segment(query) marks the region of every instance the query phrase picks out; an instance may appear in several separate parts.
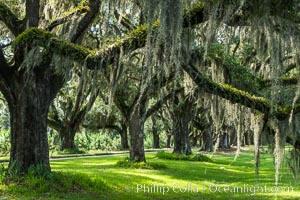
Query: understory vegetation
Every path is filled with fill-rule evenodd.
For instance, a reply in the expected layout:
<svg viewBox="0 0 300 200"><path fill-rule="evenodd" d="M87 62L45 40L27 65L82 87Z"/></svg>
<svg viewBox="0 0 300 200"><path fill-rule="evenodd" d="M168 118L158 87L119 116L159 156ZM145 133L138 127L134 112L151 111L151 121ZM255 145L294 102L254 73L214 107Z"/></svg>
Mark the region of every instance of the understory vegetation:
<svg viewBox="0 0 300 200"><path fill-rule="evenodd" d="M213 160L208 157L208 156L200 154L187 155L177 154L170 153L168 152L161 151L156 154L156 156L159 158L173 160L179 160L194 161L211 162L213 162Z"/></svg>

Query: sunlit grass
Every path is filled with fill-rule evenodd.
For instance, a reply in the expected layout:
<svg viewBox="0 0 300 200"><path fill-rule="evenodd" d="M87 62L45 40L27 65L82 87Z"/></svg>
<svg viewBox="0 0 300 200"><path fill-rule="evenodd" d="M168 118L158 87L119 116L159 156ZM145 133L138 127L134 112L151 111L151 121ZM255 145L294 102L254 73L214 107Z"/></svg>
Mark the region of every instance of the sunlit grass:
<svg viewBox="0 0 300 200"><path fill-rule="evenodd" d="M79 158L67 160L56 160L51 162L52 170L56 173L61 173L65 181L57 184L61 187L66 187L59 190L52 189L48 192L39 190L39 185L27 182L30 186L28 191L28 186L15 184L8 187L3 185L0 186L0 195L7 197L7 199L111 199L133 199L131 200L142 199L146 200L155 199L229 199L300 199L300 189L286 169L282 169L279 186L282 187L290 187L290 191L281 191L277 193L270 191L274 185L275 180L274 172L273 159L271 155L267 154L261 154L261 162L259 179L257 179L254 173L254 156L252 151L243 151L235 162L233 153L217 153L212 156L207 155L213 159L214 163L204 162L195 162L171 160L166 160L157 158L154 153L147 154L147 160L152 163L163 164L168 168L156 170L123 168L116 166L117 162L124 159L128 155L108 156L83 158ZM254 191L254 186L258 186L266 187L267 191ZM247 191L239 192L233 192L238 187L247 189ZM67 182L73 183L70 187Z"/></svg>

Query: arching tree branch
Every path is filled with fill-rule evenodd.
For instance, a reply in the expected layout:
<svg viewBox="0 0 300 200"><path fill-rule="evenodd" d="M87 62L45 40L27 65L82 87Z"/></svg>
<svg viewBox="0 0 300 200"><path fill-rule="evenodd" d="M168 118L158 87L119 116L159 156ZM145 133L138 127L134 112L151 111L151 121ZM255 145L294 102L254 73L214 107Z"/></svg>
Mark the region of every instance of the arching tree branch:
<svg viewBox="0 0 300 200"><path fill-rule="evenodd" d="M16 15L2 2L0 2L0 20L4 22L4 23L7 27L12 33L15 36L19 35L25 28L23 21L18 19Z"/></svg>
<svg viewBox="0 0 300 200"><path fill-rule="evenodd" d="M234 88L227 84L217 83L206 77L193 66L191 65L182 65L183 68L189 75L202 91L212 94L217 95L234 103L238 103L242 105L259 111L268 115L270 114L280 120L286 119L289 115L292 109L294 109L294 113L300 112L300 105L295 105L294 108L291 106L286 106L282 107L273 103L265 98L261 97L254 96L244 91Z"/></svg>
<svg viewBox="0 0 300 200"><path fill-rule="evenodd" d="M66 41L57 39L54 35L48 32L34 28L29 29L15 39L14 45L20 46L20 48L24 48L24 45L35 43L42 47L47 48L51 51L70 58L80 63L85 63L88 68L93 69L99 69L103 63L110 63L114 60L114 55L118 55L118 54L122 48L125 52L129 52L145 46L147 35L148 29L148 25L142 25L131 31L122 39L118 39L113 43L102 48L98 51L88 49L81 46L70 43ZM76 42L87 28L94 18L99 9L100 0L90 0L89 5L91 9L81 21L75 34L71 41ZM184 16L184 27L187 27L195 25L204 21L204 9L202 4L197 4L191 11L187 11ZM154 28L157 28L158 24L154 24ZM190 19L190 23L186 22Z"/></svg>
<svg viewBox="0 0 300 200"><path fill-rule="evenodd" d="M52 22L51 23L46 29L48 31L52 31L55 27L65 23L71 19L74 15L78 15L88 12L88 8L86 7L83 7L79 8L69 14L68 15L57 19Z"/></svg>
<svg viewBox="0 0 300 200"><path fill-rule="evenodd" d="M147 110L146 115L146 119L148 118L154 113L160 109L167 101L174 97L174 95L179 94L177 93L183 92L183 88L179 88L181 89L178 89L174 91L160 99L153 105Z"/></svg>
<svg viewBox="0 0 300 200"><path fill-rule="evenodd" d="M89 0L88 3L89 10L88 11L84 17L83 17L79 23L75 32L70 41L75 43L76 42L78 41L88 28L95 18L97 13L98 13L101 2L100 0Z"/></svg>

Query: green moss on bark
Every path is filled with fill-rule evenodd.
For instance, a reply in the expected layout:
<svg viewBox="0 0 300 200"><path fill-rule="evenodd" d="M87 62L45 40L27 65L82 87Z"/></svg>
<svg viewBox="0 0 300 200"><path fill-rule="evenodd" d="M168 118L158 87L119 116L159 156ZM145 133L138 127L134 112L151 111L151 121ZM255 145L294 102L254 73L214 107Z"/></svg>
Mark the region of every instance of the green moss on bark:
<svg viewBox="0 0 300 200"><path fill-rule="evenodd" d="M93 68L100 64L101 54L97 55L96 51L72 43L56 38L54 34L48 32L37 28L30 28L22 33L16 38L12 44L14 48L22 48L34 45L40 46L48 49L51 53L60 55L65 56L74 60L80 63L85 63L88 67Z"/></svg>

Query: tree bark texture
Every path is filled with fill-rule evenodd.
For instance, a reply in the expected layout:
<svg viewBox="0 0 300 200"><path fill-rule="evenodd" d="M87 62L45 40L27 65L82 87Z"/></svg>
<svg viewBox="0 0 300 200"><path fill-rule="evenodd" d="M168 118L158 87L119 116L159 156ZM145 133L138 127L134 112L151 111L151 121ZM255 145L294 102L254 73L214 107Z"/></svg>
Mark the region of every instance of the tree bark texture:
<svg viewBox="0 0 300 200"><path fill-rule="evenodd" d="M138 102L135 106L132 113L131 112L129 123L130 143L130 160L133 162L146 162L144 148L144 125L146 117L146 102L142 101L143 102Z"/></svg>
<svg viewBox="0 0 300 200"><path fill-rule="evenodd" d="M49 107L51 102L55 97L59 89L62 87L63 79L60 77L53 76L53 72L47 70L42 72L37 70L30 71L30 75L20 75L13 76L12 84L10 86L8 90L11 94L7 100L9 106L11 117L11 148L10 161L9 165L17 164L19 166L22 173L26 173L30 166L42 165L50 170L48 145L47 136L47 119Z"/></svg>
<svg viewBox="0 0 300 200"><path fill-rule="evenodd" d="M179 102L179 98L175 97L174 102L173 117L172 115L173 127L174 147L173 153L190 155L192 153L191 148L191 146L189 138L189 123L191 122L192 118L192 104L189 100L185 99L184 102Z"/></svg>
<svg viewBox="0 0 300 200"><path fill-rule="evenodd" d="M153 116L151 117L152 121L152 126L153 142L153 148L160 148L160 139L158 131L157 124L155 117L156 116Z"/></svg>
<svg viewBox="0 0 300 200"><path fill-rule="evenodd" d="M122 126L120 134L121 138L121 148L124 150L129 149L128 138L127 125L125 124L120 125Z"/></svg>

